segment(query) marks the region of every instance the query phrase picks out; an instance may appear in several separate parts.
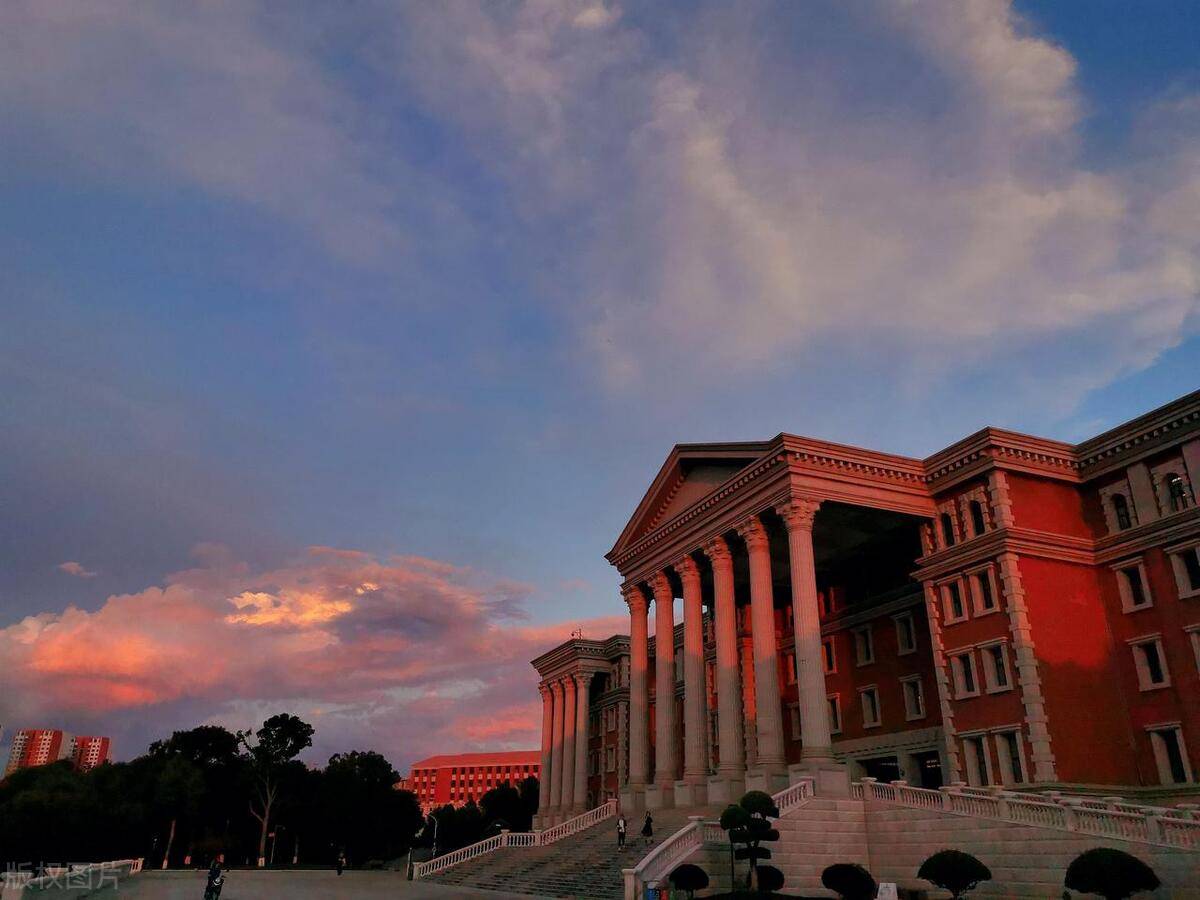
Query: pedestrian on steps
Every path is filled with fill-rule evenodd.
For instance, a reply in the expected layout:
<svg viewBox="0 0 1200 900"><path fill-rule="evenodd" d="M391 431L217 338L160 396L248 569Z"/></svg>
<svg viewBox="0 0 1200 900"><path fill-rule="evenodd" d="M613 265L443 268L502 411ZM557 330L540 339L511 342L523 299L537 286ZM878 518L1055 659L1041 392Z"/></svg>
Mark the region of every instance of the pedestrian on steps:
<svg viewBox="0 0 1200 900"><path fill-rule="evenodd" d="M648 846L652 843L653 833L653 823L651 815L649 811L647 811L642 829L641 834L645 840L645 844Z"/></svg>
<svg viewBox="0 0 1200 900"><path fill-rule="evenodd" d="M617 825L617 835L618 849L623 850L625 846L627 827L627 822L623 814L618 816Z"/></svg>

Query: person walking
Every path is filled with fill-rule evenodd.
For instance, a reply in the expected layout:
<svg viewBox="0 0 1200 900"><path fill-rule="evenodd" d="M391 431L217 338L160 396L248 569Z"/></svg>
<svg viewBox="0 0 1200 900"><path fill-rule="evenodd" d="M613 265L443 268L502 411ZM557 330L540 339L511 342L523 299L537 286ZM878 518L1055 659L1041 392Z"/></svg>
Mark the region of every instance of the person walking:
<svg viewBox="0 0 1200 900"><path fill-rule="evenodd" d="M618 849L623 850L625 846L627 827L627 821L623 814L618 816L617 825L617 835Z"/></svg>
<svg viewBox="0 0 1200 900"><path fill-rule="evenodd" d="M218 854L211 863L207 878L204 900L219 900L225 879L225 875L222 869L223 861L223 854Z"/></svg>
<svg viewBox="0 0 1200 900"><path fill-rule="evenodd" d="M653 823L651 815L649 811L647 811L642 829L641 830L641 834L645 840L645 844L648 846L652 843L653 833Z"/></svg>
<svg viewBox="0 0 1200 900"><path fill-rule="evenodd" d="M336 871L339 878L343 873L346 864L346 859L344 851L339 851L339 853L336 862Z"/></svg>

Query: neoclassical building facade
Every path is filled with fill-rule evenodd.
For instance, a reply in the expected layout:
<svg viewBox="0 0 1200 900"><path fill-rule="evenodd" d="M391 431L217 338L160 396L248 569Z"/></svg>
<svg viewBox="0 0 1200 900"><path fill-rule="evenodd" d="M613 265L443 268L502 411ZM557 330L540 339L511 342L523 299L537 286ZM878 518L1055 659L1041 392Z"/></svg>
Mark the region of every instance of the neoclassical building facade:
<svg viewBox="0 0 1200 900"><path fill-rule="evenodd" d="M627 809L723 804L749 788L775 789L804 771L833 784L846 773L935 787L947 782L1120 791L1153 797L1193 795L1200 743L1200 400L1199 391L1076 446L988 427L923 460L782 434L767 442L676 445L606 558L618 569L630 617L630 634L603 641L570 640L535 660L543 698L542 821L553 821L617 795Z"/></svg>

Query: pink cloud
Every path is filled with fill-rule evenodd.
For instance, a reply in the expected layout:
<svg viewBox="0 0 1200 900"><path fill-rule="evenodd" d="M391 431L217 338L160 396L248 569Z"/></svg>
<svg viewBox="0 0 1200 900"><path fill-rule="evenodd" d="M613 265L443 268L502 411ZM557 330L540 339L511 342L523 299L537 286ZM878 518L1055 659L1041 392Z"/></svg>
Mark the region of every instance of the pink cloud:
<svg viewBox="0 0 1200 900"><path fill-rule="evenodd" d="M98 573L94 571L86 569L83 565L76 561L65 561L57 566L58 569L70 575L81 578L90 578L95 577Z"/></svg>
<svg viewBox="0 0 1200 900"><path fill-rule="evenodd" d="M317 547L279 568L259 572L210 547L199 555L199 565L136 593L111 596L92 613L75 607L31 617L0 630L0 665L11 677L11 687L0 700L0 721L68 716L137 719L147 729L157 718L175 721L179 710L244 727L264 709L288 709L312 715L325 746L359 740L404 761L428 752L537 745L541 714L530 660L581 628L588 637L603 638L628 628L622 615L550 624L529 624L525 607L532 588L440 561L400 555L381 561L365 553ZM131 754L140 751L137 741L158 735L152 729L125 742Z"/></svg>

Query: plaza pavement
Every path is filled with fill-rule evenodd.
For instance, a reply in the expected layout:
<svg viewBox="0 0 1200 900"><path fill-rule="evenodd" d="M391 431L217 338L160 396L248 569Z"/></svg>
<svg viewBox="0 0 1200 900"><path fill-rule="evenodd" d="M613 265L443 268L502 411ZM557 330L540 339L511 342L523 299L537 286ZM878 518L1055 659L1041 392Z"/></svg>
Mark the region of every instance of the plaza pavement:
<svg viewBox="0 0 1200 900"><path fill-rule="evenodd" d="M450 900L458 897L494 900L537 900L526 895L474 890L458 886L409 881L399 872L366 872L348 871L339 878L335 872L318 870L282 871L235 870L230 872L220 900L344 900L373 900L386 897L401 900ZM92 896L106 900L203 900L205 873L201 871L148 871L134 877L117 887Z"/></svg>

